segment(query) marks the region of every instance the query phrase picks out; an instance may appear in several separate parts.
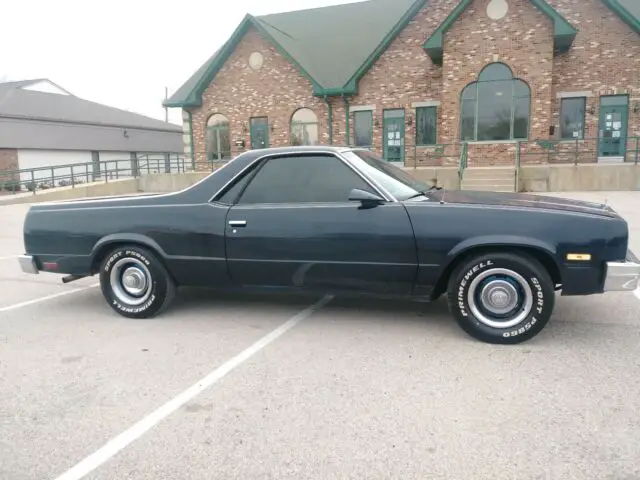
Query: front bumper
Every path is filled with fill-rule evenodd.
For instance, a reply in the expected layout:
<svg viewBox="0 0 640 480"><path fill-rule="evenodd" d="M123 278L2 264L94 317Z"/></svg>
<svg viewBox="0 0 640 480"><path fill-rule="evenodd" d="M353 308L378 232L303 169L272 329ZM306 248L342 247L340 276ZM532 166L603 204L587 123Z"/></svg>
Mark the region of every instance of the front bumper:
<svg viewBox="0 0 640 480"><path fill-rule="evenodd" d="M27 255L21 255L17 258L22 271L25 273L34 274L38 274L39 270L37 265L33 256Z"/></svg>
<svg viewBox="0 0 640 480"><path fill-rule="evenodd" d="M604 286L604 291L635 291L640 286L640 262L636 256L629 250L626 258L624 262L607 262L606 267L606 272Z"/></svg>

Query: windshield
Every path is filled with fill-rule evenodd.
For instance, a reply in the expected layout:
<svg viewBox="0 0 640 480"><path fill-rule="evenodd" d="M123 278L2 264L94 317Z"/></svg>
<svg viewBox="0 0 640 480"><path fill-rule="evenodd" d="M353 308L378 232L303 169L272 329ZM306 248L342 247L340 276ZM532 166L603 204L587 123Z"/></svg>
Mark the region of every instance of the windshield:
<svg viewBox="0 0 640 480"><path fill-rule="evenodd" d="M400 168L384 160L373 152L362 150L348 151L344 155L360 170L368 175L377 182L396 198L399 200L405 200L420 194L432 188L432 186L418 180Z"/></svg>

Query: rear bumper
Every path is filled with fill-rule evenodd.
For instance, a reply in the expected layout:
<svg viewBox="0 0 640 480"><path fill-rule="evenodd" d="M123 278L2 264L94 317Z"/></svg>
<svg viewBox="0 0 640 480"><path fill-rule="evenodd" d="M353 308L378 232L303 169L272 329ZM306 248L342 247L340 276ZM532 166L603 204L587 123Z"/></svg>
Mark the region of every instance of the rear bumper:
<svg viewBox="0 0 640 480"><path fill-rule="evenodd" d="M606 272L604 286L604 291L635 291L640 286L640 262L634 254L629 250L627 254L627 258L622 262L607 262L606 267Z"/></svg>
<svg viewBox="0 0 640 480"><path fill-rule="evenodd" d="M39 270L37 265L33 256L29 255L21 255L17 258L22 271L25 273L34 274L38 274Z"/></svg>

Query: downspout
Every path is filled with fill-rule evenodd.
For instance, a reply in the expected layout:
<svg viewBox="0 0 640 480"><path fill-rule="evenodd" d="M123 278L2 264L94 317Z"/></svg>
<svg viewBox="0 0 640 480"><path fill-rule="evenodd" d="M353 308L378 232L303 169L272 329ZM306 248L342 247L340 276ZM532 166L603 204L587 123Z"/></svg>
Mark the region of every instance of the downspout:
<svg viewBox="0 0 640 480"><path fill-rule="evenodd" d="M346 142L345 142L347 146L350 146L350 134L349 113L349 104L346 96L343 96L345 106L346 126L345 132L346 138Z"/></svg>
<svg viewBox="0 0 640 480"><path fill-rule="evenodd" d="M324 98L326 105L327 103L328 111L328 126L329 144L333 146L333 121L332 106L331 102L328 101L328 98L325 94Z"/></svg>
<svg viewBox="0 0 640 480"><path fill-rule="evenodd" d="M193 172L194 171L196 170L195 157L194 147L193 134L192 118L192 114L190 110L187 110L188 115L189 129L189 134L191 158Z"/></svg>

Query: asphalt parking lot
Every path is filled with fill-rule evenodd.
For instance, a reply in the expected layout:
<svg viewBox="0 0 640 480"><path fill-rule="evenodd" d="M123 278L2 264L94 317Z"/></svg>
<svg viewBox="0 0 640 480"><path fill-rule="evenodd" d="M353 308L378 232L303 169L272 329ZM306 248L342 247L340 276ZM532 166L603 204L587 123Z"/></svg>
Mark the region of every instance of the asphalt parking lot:
<svg viewBox="0 0 640 480"><path fill-rule="evenodd" d="M172 308L156 319L137 321L119 317L104 303L94 277L64 285L57 276L22 274L14 257L22 252L22 220L28 206L0 206L0 445L0 479L263 479L389 478L452 479L640 479L640 293L558 299L554 316L546 329L529 343L506 347L480 343L465 335L450 317L444 299L428 305L318 298L222 295L200 290L182 291ZM640 254L640 192L563 193L567 197L609 201L631 225L631 247Z"/></svg>

